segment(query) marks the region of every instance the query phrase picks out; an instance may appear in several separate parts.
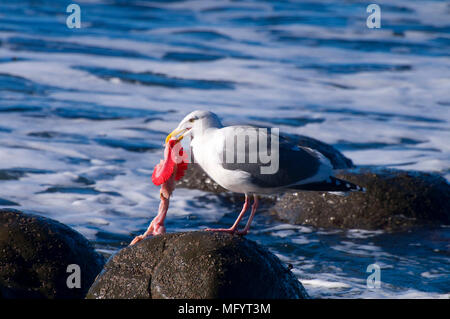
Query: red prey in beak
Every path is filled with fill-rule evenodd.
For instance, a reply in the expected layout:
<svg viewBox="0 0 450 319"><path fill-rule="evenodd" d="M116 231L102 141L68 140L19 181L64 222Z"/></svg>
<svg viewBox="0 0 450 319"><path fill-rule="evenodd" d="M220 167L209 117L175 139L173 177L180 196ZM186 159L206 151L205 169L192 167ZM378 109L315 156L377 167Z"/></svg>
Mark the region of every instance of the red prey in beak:
<svg viewBox="0 0 450 319"><path fill-rule="evenodd" d="M154 219L153 219L145 233L134 238L130 245L133 245L149 236L163 234L165 233L164 221L169 207L169 200L171 195L175 188L175 182L183 177L188 166L187 163L187 155L183 150L179 141L183 138L173 139L168 140L166 141L164 155L164 159L160 161L160 163L155 166L152 176L152 180L155 185L161 185L160 196L161 201L159 207L158 213Z"/></svg>

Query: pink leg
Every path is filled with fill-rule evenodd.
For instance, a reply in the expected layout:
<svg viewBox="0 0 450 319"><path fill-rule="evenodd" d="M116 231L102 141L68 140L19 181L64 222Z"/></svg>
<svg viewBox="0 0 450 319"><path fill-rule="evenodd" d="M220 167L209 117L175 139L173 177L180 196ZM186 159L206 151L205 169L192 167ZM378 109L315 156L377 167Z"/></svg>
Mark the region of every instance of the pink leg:
<svg viewBox="0 0 450 319"><path fill-rule="evenodd" d="M152 221L144 234L135 237L130 244L130 246L135 244L140 241L150 236L160 235L165 233L165 228L164 223L167 213L169 206L170 197L175 187L174 178L175 172L170 179L166 183L162 184L160 194L161 201L159 207L158 213Z"/></svg>
<svg viewBox="0 0 450 319"><path fill-rule="evenodd" d="M164 198L166 197L161 196L161 201L159 206L159 210L157 216L155 216L146 232L143 234L145 238L146 237L152 235L164 234L165 232L165 228L164 224L165 218L166 217L169 206L169 198Z"/></svg>
<svg viewBox="0 0 450 319"><path fill-rule="evenodd" d="M253 195L254 199L253 205L252 206L252 210L249 218L245 227L242 231L238 231L237 234L242 235L246 235L248 232L253 219L257 209L259 203L257 195Z"/></svg>
<svg viewBox="0 0 450 319"><path fill-rule="evenodd" d="M238 217L232 227L225 229L227 228L222 228L214 229L208 228L204 230L206 231L226 232L232 234L236 232L237 230L237 228L244 215L247 210L249 202L247 194L245 194L245 201L242 209Z"/></svg>
<svg viewBox="0 0 450 319"><path fill-rule="evenodd" d="M161 195L161 200L158 213L152 221L149 226L145 233L134 238L130 245L133 245L150 236L155 235L163 234L165 233L165 229L164 222L167 212L169 205L169 199L167 199L162 196Z"/></svg>

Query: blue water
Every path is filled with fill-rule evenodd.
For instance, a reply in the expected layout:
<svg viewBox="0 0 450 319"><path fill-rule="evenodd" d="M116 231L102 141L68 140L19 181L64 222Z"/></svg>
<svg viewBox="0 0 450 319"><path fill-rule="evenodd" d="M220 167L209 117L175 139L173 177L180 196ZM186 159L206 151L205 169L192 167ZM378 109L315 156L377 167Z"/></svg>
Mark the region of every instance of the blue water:
<svg viewBox="0 0 450 319"><path fill-rule="evenodd" d="M447 1L377 1L382 11L381 29L367 29L366 1L77 1L81 8L81 29L69 29L66 25L68 1L24 1L0 0L0 207L15 207L59 220L75 228L89 238L100 252L108 255L127 245L134 235L142 232L157 211L160 191L150 181L152 169L162 156L162 140L187 113L195 109L207 109L216 112L226 124L243 123L279 127L283 132L308 135L334 145L359 166L372 165L437 172L450 180L450 58L450 7ZM263 208L255 219L250 238L267 247L289 265L313 298L448 298L450 291L450 230L446 227L395 234L364 230L329 231L280 223ZM168 232L230 226L236 216L240 203L232 203L225 197L194 190L176 189L171 203L167 223ZM381 289L370 289L366 287L367 266L375 263L381 267Z"/></svg>

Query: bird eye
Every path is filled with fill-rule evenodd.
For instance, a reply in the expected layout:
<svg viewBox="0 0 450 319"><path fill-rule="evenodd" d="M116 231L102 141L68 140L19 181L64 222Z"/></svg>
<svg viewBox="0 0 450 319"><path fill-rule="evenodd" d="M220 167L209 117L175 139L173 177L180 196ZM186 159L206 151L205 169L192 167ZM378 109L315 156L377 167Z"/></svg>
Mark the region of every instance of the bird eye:
<svg viewBox="0 0 450 319"><path fill-rule="evenodd" d="M195 121L195 118L191 118L190 120L189 118L189 122L191 122L191 123Z"/></svg>

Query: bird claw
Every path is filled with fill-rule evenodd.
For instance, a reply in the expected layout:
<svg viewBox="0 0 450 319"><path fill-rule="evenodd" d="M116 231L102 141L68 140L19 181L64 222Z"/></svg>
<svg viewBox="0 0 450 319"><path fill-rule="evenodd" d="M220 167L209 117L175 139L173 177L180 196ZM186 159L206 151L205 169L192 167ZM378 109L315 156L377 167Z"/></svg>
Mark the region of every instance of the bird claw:
<svg viewBox="0 0 450 319"><path fill-rule="evenodd" d="M164 234L166 233L166 229L164 225L156 224L154 227L153 231L151 235L155 236L158 235Z"/></svg>
<svg viewBox="0 0 450 319"><path fill-rule="evenodd" d="M141 235L137 236L133 239L129 245L131 246L141 241L145 238L144 235Z"/></svg>
<svg viewBox="0 0 450 319"><path fill-rule="evenodd" d="M160 224L154 224L156 225L151 225L150 232L148 231L145 233L141 235L136 236L130 244L130 246L131 246L143 240L148 237L153 236L165 234L166 232L165 226Z"/></svg>

